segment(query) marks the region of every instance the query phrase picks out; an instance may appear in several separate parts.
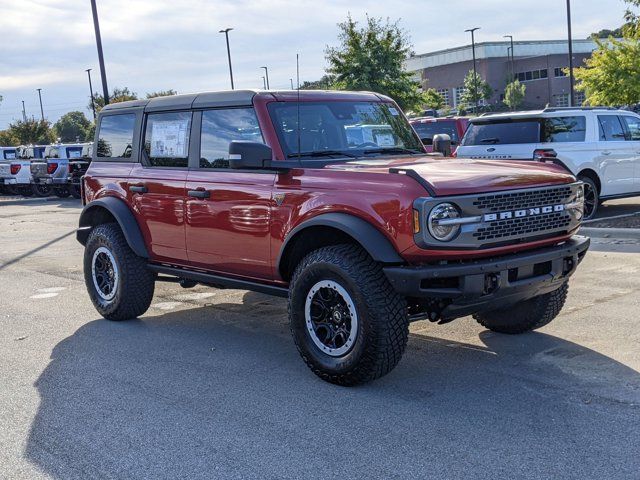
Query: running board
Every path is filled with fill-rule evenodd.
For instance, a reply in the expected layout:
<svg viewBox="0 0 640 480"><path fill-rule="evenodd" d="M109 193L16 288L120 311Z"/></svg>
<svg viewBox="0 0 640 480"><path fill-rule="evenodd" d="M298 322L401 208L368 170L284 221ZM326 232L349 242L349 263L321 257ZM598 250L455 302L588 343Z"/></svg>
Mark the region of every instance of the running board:
<svg viewBox="0 0 640 480"><path fill-rule="evenodd" d="M288 288L254 282L245 280L237 279L206 273L154 264L148 264L148 268L157 273L194 281L200 283L219 288L228 288L245 290L249 290L275 296L284 297L288 297Z"/></svg>

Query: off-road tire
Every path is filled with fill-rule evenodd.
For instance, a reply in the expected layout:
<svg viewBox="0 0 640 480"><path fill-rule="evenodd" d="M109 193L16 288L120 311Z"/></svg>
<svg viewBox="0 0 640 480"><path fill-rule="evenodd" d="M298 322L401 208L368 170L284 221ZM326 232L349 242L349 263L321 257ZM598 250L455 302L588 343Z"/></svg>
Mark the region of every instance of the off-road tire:
<svg viewBox="0 0 640 480"><path fill-rule="evenodd" d="M385 276L379 263L375 262L364 250L354 245L342 244L318 249L308 254L298 265L290 282L289 297L289 315L291 332L300 355L311 370L323 380L339 385L350 386L367 382L383 376L392 370L401 359L407 344L409 320L406 300L396 293ZM314 285L323 280L329 280L337 283L346 290L353 301L358 319L357 333L352 348L343 355L337 357L326 354L314 343L307 328L305 314L305 302Z"/></svg>
<svg viewBox="0 0 640 480"><path fill-rule="evenodd" d="M131 319L138 317L147 311L151 303L154 293L156 274L148 269L145 260L134 253L129 246L119 226L113 223L96 226L91 232L85 245L84 262L84 271L85 283L91 299L98 312L106 319L116 321ZM96 250L101 247L106 247L114 257L118 267L118 283L115 295L112 299L107 301L99 295L93 280L93 257Z"/></svg>
<svg viewBox="0 0 640 480"><path fill-rule="evenodd" d="M599 207L602 203L600 200L598 191L597 187L595 183L590 177L585 176L581 176L577 179L585 183L584 189L585 195L585 208L584 213L583 220L588 220L593 219ZM593 203L588 205L591 200ZM587 197L592 195L592 197L588 198Z"/></svg>
<svg viewBox="0 0 640 480"><path fill-rule="evenodd" d="M495 332L509 334L518 334L537 329L543 327L549 323L557 316L564 306L567 297L568 289L568 282L562 286L551 292L517 304L509 308L501 310L496 310L474 315L473 317L483 326L488 329Z"/></svg>

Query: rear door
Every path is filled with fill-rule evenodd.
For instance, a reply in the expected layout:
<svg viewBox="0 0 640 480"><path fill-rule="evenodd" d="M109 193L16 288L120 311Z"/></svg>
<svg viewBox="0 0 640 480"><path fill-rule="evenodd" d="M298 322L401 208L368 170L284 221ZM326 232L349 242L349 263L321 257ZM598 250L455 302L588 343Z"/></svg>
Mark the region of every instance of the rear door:
<svg viewBox="0 0 640 480"><path fill-rule="evenodd" d="M228 153L229 143L234 140L263 141L254 109L250 107L212 109L198 112L194 122L194 135L198 135L198 162L190 169L186 184L187 195L186 206L186 242L190 265L209 270L240 275L257 279L268 279L272 277L270 257L270 224L273 186L276 174L272 172L229 170Z"/></svg>
<svg viewBox="0 0 640 480"><path fill-rule="evenodd" d="M627 130L627 142L630 142L631 147L634 160L634 175L635 177L634 188L636 192L640 192L640 117L632 115L624 115L622 118Z"/></svg>
<svg viewBox="0 0 640 480"><path fill-rule="evenodd" d="M601 196L621 195L630 193L635 190L635 180L636 176L633 143L626 140L627 136L623 120L620 116L612 114L597 115L599 132L599 138L596 161L599 167L602 186Z"/></svg>
<svg viewBox="0 0 640 480"><path fill-rule="evenodd" d="M461 144L457 151L457 157L485 159L511 159L532 160L534 150L538 147L540 140L541 119L537 118L501 118L474 121L470 122Z"/></svg>
<svg viewBox="0 0 640 480"><path fill-rule="evenodd" d="M142 161L134 165L131 171L128 187L129 202L134 208L145 236L148 240L154 260L182 264L187 264L185 233L185 184L188 172L192 115L192 111L146 113L143 126L142 151Z"/></svg>

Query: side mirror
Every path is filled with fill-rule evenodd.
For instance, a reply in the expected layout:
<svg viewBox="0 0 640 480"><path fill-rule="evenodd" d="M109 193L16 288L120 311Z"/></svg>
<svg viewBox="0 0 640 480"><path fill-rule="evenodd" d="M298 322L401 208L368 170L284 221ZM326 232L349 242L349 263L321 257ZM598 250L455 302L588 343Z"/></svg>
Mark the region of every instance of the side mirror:
<svg viewBox="0 0 640 480"><path fill-rule="evenodd" d="M443 156L447 157L451 156L452 149L451 148L451 137L447 134L438 134L433 137L433 151L436 152L442 153Z"/></svg>
<svg viewBox="0 0 640 480"><path fill-rule="evenodd" d="M246 141L232 141L229 146L229 168L234 169L271 169L272 153L272 149L263 143Z"/></svg>

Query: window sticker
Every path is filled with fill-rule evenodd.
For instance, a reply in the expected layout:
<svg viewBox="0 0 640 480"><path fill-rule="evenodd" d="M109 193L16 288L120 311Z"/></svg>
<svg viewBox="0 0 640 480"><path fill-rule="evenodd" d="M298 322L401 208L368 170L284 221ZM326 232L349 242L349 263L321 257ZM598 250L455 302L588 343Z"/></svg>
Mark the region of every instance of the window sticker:
<svg viewBox="0 0 640 480"><path fill-rule="evenodd" d="M68 158L72 159L81 157L81 150L68 150Z"/></svg>
<svg viewBox="0 0 640 480"><path fill-rule="evenodd" d="M393 107L389 107L388 109L390 114L393 116L398 116L399 114L398 110L397 109Z"/></svg>
<svg viewBox="0 0 640 480"><path fill-rule="evenodd" d="M189 120L173 120L169 121L154 121L152 125L150 152L150 157L180 158L184 158L188 156L188 144Z"/></svg>

